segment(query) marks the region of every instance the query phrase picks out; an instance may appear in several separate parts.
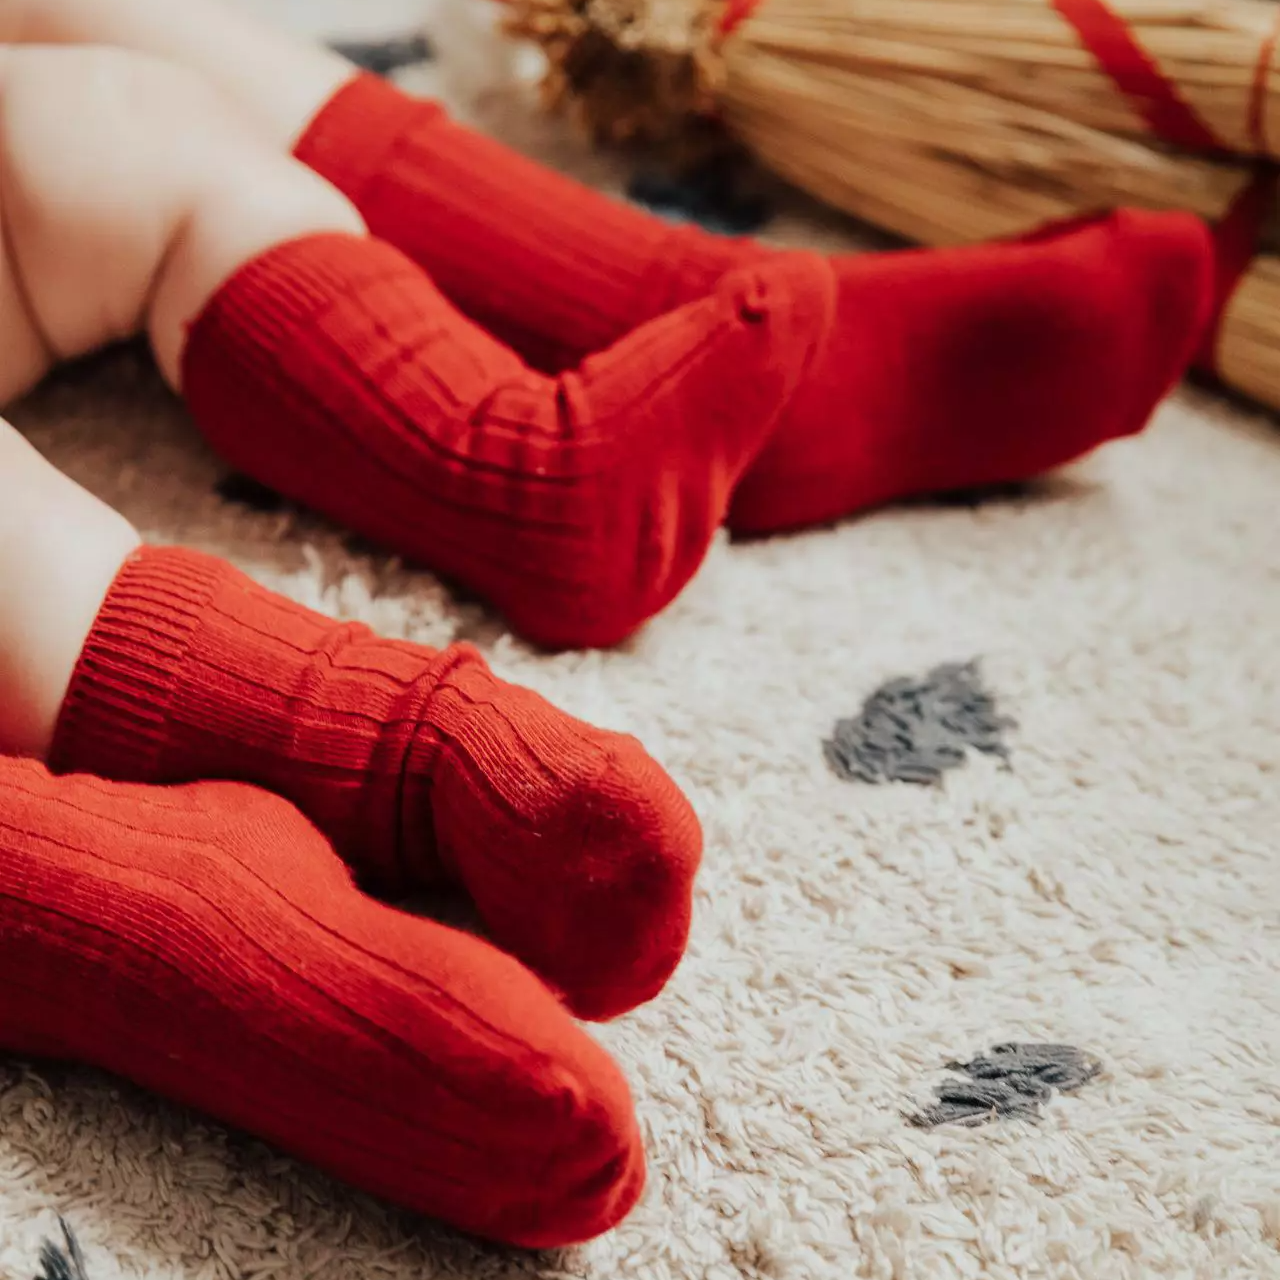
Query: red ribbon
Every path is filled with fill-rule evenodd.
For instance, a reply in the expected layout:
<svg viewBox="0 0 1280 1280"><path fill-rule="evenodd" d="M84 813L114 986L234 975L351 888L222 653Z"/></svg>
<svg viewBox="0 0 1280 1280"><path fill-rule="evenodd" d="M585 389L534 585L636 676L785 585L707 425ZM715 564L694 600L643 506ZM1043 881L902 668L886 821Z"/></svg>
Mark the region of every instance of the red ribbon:
<svg viewBox="0 0 1280 1280"><path fill-rule="evenodd" d="M1277 42L1280 32L1280 10L1269 34L1260 47L1259 58L1255 70L1248 122L1250 136L1259 155L1266 156L1270 153L1267 134L1266 103L1268 82Z"/></svg>
<svg viewBox="0 0 1280 1280"><path fill-rule="evenodd" d="M751 17L760 4L761 0L727 0L719 27L719 34L723 37L727 37L742 23Z"/></svg>
<svg viewBox="0 0 1280 1280"><path fill-rule="evenodd" d="M1123 20L1101 0L1051 0L1055 8L1074 27L1082 42L1159 138L1186 149L1219 152L1228 150L1196 114L1146 51L1142 49ZM1276 192L1277 180L1275 166L1266 160L1237 196L1214 231L1217 269L1212 317L1194 363L1210 373L1218 373L1217 353L1226 309L1254 256ZM1263 43L1255 73L1247 123L1254 149L1262 156L1268 155L1266 132L1266 94L1279 29L1278 25Z"/></svg>
<svg viewBox="0 0 1280 1280"><path fill-rule="evenodd" d="M1052 0L1053 5L1074 28L1084 44L1120 90L1128 97L1156 135L1181 147L1196 150L1221 150L1221 143L1184 101L1150 56L1136 41L1128 26L1101 0Z"/></svg>
<svg viewBox="0 0 1280 1280"><path fill-rule="evenodd" d="M1229 150L1183 98L1155 61L1137 41L1127 24L1102 0L1050 0L1056 10L1073 26L1085 47L1147 123L1153 134L1183 149L1219 153ZM1246 123L1256 153L1263 158L1252 181L1243 187L1215 229L1216 271L1214 309L1195 363L1204 370L1217 374L1217 350L1227 307L1255 255L1265 222L1273 204L1278 184L1276 167L1269 159L1266 112L1268 83L1280 32L1280 8L1276 25L1260 47ZM726 38L753 14L762 0L726 0L719 33Z"/></svg>

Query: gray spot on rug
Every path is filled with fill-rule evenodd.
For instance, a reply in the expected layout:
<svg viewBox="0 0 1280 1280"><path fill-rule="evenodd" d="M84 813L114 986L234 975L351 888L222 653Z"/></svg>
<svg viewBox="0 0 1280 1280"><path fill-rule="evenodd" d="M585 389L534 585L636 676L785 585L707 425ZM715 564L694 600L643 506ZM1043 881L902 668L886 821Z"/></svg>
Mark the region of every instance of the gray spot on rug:
<svg viewBox="0 0 1280 1280"><path fill-rule="evenodd" d="M824 756L834 773L843 780L875 784L897 782L937 786L946 772L964 765L969 749L994 756L1008 764L1009 752L1003 735L1017 723L999 712L995 697L983 686L979 660L974 661L939 665L922 678L905 677L890 681L870 696L856 717L837 721L831 738L823 743Z"/></svg>
<svg viewBox="0 0 1280 1280"><path fill-rule="evenodd" d="M928 1129L951 1124L973 1127L1004 1119L1040 1119L1044 1108L1059 1092L1075 1092L1098 1076L1103 1068L1098 1059L1069 1044L1001 1044L967 1063L947 1062L946 1069L957 1074L935 1088L937 1103L906 1117L911 1126Z"/></svg>
<svg viewBox="0 0 1280 1280"><path fill-rule="evenodd" d="M41 1270L34 1280L87 1280L84 1258L74 1233L66 1221L60 1215L58 1221L62 1236L62 1244L46 1239L41 1246L40 1260Z"/></svg>

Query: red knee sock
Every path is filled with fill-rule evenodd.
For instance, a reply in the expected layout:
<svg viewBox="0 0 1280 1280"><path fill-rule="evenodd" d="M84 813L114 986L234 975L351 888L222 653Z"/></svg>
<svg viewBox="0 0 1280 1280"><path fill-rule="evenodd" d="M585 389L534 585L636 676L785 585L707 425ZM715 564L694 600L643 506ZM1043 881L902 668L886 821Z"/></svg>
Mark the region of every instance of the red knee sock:
<svg viewBox="0 0 1280 1280"><path fill-rule="evenodd" d="M296 156L348 195L361 211L372 233L398 247L426 269L450 301L541 369L566 369L619 340L640 324L711 291L724 272L768 255L748 242L723 240L693 228L679 227L578 184L475 131L453 123L438 104L413 97L372 75L359 75L340 90L312 124L297 146Z"/></svg>
<svg viewBox="0 0 1280 1280"><path fill-rule="evenodd" d="M825 340L833 298L830 272L821 261L795 258L771 267L730 275L705 299L641 327L621 343L555 380L535 373L454 310L404 254L378 241L334 235L288 243L257 259L227 282L192 326L184 357L183 391L197 421L226 459L254 478L465 584L497 605L525 636L552 647L617 643L672 599L698 568L735 487Z"/></svg>
<svg viewBox="0 0 1280 1280"><path fill-rule="evenodd" d="M680 960L689 931L692 887L701 851L700 826L681 792L634 738L593 728L555 709L537 694L495 679L475 651L463 645L438 653L323 617L256 585L222 560L181 549L142 549L123 567L94 623L66 695L50 757L54 770L84 772L131 782L182 782L209 777L257 783L293 801L370 883L393 891L447 877L468 890L497 944L537 970L581 1017L611 1017L655 995Z"/></svg>
<svg viewBox="0 0 1280 1280"><path fill-rule="evenodd" d="M1206 317L1212 257L1206 228L1188 215L1129 213L1021 242L956 250L832 259L840 291L832 340L762 452L748 468L728 514L731 528L761 533L832 518L902 496L1022 479L1061 464L1115 436L1138 430L1189 359ZM416 100L371 77L359 77L338 92L299 144L298 156L349 194L374 230L424 264L456 303L540 361L570 364L668 308L701 296L728 269L777 257L755 242L723 240L693 228L677 228L554 173L447 119L436 104Z"/></svg>
<svg viewBox="0 0 1280 1280"><path fill-rule="evenodd" d="M345 868L313 828L284 800L234 783L210 783L163 789L119 785L85 777L54 778L33 762L0 760L0 1043L4 1051L91 1063L260 1136L366 1190L486 1236L537 1248L582 1240L613 1226L635 1202L643 1183L643 1157L626 1084L605 1053L583 1034L531 974L481 941L378 904L356 891Z"/></svg>

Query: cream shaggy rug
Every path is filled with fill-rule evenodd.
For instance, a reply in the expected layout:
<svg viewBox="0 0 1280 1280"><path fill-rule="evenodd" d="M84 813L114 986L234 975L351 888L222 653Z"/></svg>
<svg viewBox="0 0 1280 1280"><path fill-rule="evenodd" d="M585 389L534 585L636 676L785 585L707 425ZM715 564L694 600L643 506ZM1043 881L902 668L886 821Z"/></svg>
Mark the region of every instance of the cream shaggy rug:
<svg viewBox="0 0 1280 1280"><path fill-rule="evenodd" d="M685 596L623 652L548 657L529 651L477 605L457 603L435 580L363 550L322 522L224 500L215 489L223 475L143 362L125 355L58 381L15 415L36 445L156 538L212 549L305 602L435 646L462 635L480 644L503 675L531 684L582 716L638 733L692 794L709 842L691 951L673 986L653 1005L598 1033L632 1078L651 1153L651 1189L635 1216L608 1238L556 1257L487 1249L365 1199L247 1139L93 1072L0 1060L0 1276L28 1280L61 1212L81 1236L92 1276L307 1280L552 1277L622 1280L822 1280L946 1278L1280 1278L1280 433L1200 393L1177 396L1143 439L1119 444L1027 496L975 508L917 506L754 546L720 543ZM1009 765L978 755L937 787L840 781L824 762L823 741L884 681L975 658L1011 729ZM1046 1107L1042 1120L917 1130L903 1116L933 1100L946 1064L1007 1041L1069 1043L1099 1058L1103 1075ZM531 126L526 143L582 160L573 145Z"/></svg>

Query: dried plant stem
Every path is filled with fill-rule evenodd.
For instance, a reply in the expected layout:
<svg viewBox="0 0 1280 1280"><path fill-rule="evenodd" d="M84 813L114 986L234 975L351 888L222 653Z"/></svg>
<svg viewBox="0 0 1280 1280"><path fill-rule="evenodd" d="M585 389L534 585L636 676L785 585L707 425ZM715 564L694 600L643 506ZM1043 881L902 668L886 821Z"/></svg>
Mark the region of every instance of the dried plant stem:
<svg viewBox="0 0 1280 1280"><path fill-rule="evenodd" d="M712 0L510 0L512 31L541 42L552 62L551 96L576 104L599 137L670 143L713 113L770 168L833 205L912 240L937 246L1020 234L1046 221L1124 204L1190 210L1211 221L1220 218L1252 178L1257 155L1280 156L1280 5L1273 0L1107 0L1144 50L1230 156L1179 153L1154 137L1142 111L1119 89L1050 0L767 0L723 42L716 38L719 5ZM1223 328L1218 361L1225 379L1249 394L1280 408L1280 258L1264 251L1233 298ZM1280 241L1270 226L1263 244Z"/></svg>

